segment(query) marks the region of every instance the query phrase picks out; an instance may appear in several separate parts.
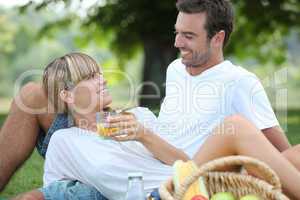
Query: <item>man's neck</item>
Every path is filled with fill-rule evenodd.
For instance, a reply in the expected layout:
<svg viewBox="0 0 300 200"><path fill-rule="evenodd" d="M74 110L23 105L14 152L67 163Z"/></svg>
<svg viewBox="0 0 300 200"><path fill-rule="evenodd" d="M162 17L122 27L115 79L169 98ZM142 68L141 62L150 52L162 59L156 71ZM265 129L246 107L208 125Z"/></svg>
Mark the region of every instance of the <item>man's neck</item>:
<svg viewBox="0 0 300 200"><path fill-rule="evenodd" d="M191 76L195 76L199 75L205 71L223 62L224 60L223 55L221 55L215 59L211 59L209 60L204 64L200 66L193 67L189 66L186 66L186 70Z"/></svg>

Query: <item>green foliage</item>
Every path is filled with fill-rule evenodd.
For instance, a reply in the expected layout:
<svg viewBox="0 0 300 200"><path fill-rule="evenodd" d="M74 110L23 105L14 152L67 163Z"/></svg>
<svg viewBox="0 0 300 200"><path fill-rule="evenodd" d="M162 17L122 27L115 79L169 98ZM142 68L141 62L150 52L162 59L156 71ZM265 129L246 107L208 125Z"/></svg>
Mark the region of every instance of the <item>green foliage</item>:
<svg viewBox="0 0 300 200"><path fill-rule="evenodd" d="M125 53L128 55L132 54L131 49L142 43L146 40L153 39L162 43L172 44L174 38L172 36L177 13L174 5L174 1L170 0L158 1L160 0L150 1L129 0L125 1L117 0L113 1L107 1L105 5L92 10L94 11L90 15L85 24L89 25L91 24L95 24L99 25L99 28L105 30L113 30L115 37L112 43L115 50L120 54L124 54L124 49L126 49Z"/></svg>
<svg viewBox="0 0 300 200"><path fill-rule="evenodd" d="M15 10L3 10L0 15L0 86L0 98L12 97L15 93L14 86L17 80L22 74L31 70L40 70L41 74L28 77L21 83L24 84L29 81L39 81L41 77L43 69L52 59L73 51L81 51L87 53L102 63L112 64L112 69L119 69L119 63L116 62L117 59L108 51L108 36L103 37L98 28L90 34L85 34L87 27L81 27L78 20L78 16L69 15L65 18L63 17L58 25L55 20L52 19L55 14L53 10L44 11L40 13L28 8L27 12L21 15ZM118 82L121 78L118 74L107 76L109 83ZM94 38L96 42L91 43L88 37ZM109 68L106 64L104 68ZM56 26L52 26L53 22ZM98 47L103 45L103 48Z"/></svg>
<svg viewBox="0 0 300 200"><path fill-rule="evenodd" d="M1 42L0 51L0 97L6 97L14 95L14 83L21 74L26 71L36 69L43 69L44 66L53 55L62 54L63 47L54 42L45 43L36 39L36 34L39 29L43 16L37 17L34 13L28 12L26 15L18 16L16 11L12 10L4 10L0 16L1 19L6 19L1 21L0 36L0 44ZM26 79L24 83L28 81L38 79L36 76L31 76ZM6 34L10 35L10 40L3 41L8 37L1 38ZM7 51L5 46L12 46L12 50Z"/></svg>
<svg viewBox="0 0 300 200"><path fill-rule="evenodd" d="M106 45L108 41L112 50L117 53L120 67L123 67L128 59L136 55L138 51L142 50L143 46L143 41L151 39L160 42L162 46L166 45L171 47L173 42L173 37L174 23L177 15L175 6L173 1L169 0L163 1L142 1L130 0L128 1L107 1L103 7L96 4L90 7L87 17L83 19L79 18L66 16L66 19L60 19L55 22L50 23L43 28L40 35L48 36L46 32L59 27L66 27L67 21L70 22L70 17L74 23L74 21L79 20L82 25L82 30L85 35L81 35L80 40L76 39L77 44L83 47L87 45L91 42L102 45L104 40ZM35 5L35 8L39 10L43 7L47 7L51 1L44 1L41 3ZM31 7L31 3L24 7L27 9ZM63 1L71 4L71 1ZM22 11L25 9L22 6ZM159 18L158 16L164 16Z"/></svg>
<svg viewBox="0 0 300 200"><path fill-rule="evenodd" d="M232 54L236 57L242 60L249 58L253 58L264 64L264 63L271 62L278 65L283 63L286 58L286 44L284 40L285 37L293 27L299 30L300 10L300 1L296 0L274 0L270 1L266 0L241 1L233 0L233 4L235 5L236 15L236 23L235 30L231 38L231 42L226 50L227 53Z"/></svg>
<svg viewBox="0 0 300 200"><path fill-rule="evenodd" d="M89 35L93 34L97 28L103 33L108 32L114 34L109 40L113 48L120 56L120 60L127 58L133 55L139 47L143 47L144 41L151 39L162 44L172 44L174 37L172 37L173 28L176 18L177 13L174 0L168 0L161 1L157 0L151 1L129 0L125 1L119 0L107 0L104 5L96 4L90 7L87 17L80 22L88 28L85 34ZM282 64L286 59L284 38L293 27L299 28L300 12L300 4L299 0L261 0L245 1L232 0L235 7L236 15L236 22L235 31L232 36L230 45L226 49L226 55L235 55L238 59L243 60L253 58L261 63L271 62L277 64ZM47 6L51 1L44 1L36 6L37 10ZM88 37L88 40L95 41L95 37ZM64 2L70 5L72 1L65 0ZM104 37L105 33L100 35ZM54 2L61 2L57 0Z"/></svg>
<svg viewBox="0 0 300 200"><path fill-rule="evenodd" d="M0 56L6 55L8 53L12 52L15 48L15 47L12 42L15 36L16 32L16 28L14 24L10 23L8 17L2 14L0 14L0 36L1 34L0 41Z"/></svg>

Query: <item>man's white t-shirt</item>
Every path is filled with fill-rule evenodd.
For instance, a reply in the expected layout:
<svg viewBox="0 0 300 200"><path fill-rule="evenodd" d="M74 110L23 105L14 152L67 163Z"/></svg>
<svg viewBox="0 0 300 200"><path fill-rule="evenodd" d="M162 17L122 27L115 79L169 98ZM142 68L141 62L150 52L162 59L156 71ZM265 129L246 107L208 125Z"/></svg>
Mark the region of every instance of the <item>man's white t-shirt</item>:
<svg viewBox="0 0 300 200"><path fill-rule="evenodd" d="M167 70L166 85L166 96L162 104L158 118L159 124L164 125L168 131L167 140L177 147L185 149L189 156L193 156L198 151L199 147L205 140L205 134L201 134L203 131L198 132L204 137L198 137L190 138L175 134L174 130L185 127L191 123L197 121L199 130L211 130L211 125L220 123L226 117L235 114L239 114L243 116L253 123L260 130L279 125L265 91L262 85L256 75L238 66L233 65L230 61L225 61L201 73L200 75L192 76L186 71L186 67L182 64L181 59L177 59L170 64Z"/></svg>
<svg viewBox="0 0 300 200"><path fill-rule="evenodd" d="M179 58L169 65L167 72L166 89L166 96L163 101L159 115L157 119L148 109L140 108L132 111L137 117L140 122L167 141L176 147L183 150L191 159L196 153L215 127L227 116L234 114L242 114L260 129L264 129L279 125L266 94L261 84L255 75L227 61L221 63L196 76L189 75ZM75 127L58 131L52 136L46 156L44 179L44 186L54 181L64 179L78 180L96 188L105 196L113 200L123 199L126 191L127 183L127 172L143 172L144 183L146 192L150 192L172 175L172 168L155 159L150 152L137 142L126 142L120 143L110 140L102 140L90 132Z"/></svg>

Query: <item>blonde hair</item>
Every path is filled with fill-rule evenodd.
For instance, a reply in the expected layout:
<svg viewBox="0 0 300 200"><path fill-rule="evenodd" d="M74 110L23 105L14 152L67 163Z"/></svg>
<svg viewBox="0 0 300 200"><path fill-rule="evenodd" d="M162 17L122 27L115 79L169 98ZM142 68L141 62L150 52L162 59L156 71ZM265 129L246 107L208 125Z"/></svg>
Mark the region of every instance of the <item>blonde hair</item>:
<svg viewBox="0 0 300 200"><path fill-rule="evenodd" d="M43 78L43 87L45 92L48 97L48 100L53 104L55 112L60 113L67 113L68 109L66 103L62 101L59 96L61 91L70 89L82 80L87 79L91 77L96 73L100 73L100 68L95 60L89 56L85 54L81 53L70 53L54 60L49 64L47 66L44 71Z"/></svg>

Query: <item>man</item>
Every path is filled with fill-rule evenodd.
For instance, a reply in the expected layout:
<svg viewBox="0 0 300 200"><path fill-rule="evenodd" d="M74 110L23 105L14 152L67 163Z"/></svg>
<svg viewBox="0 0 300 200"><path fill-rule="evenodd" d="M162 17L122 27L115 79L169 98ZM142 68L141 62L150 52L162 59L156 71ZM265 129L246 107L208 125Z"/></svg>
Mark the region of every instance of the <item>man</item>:
<svg viewBox="0 0 300 200"><path fill-rule="evenodd" d="M224 11L228 14L222 17L218 15L219 10L212 8L210 13L202 17L205 22L204 28L195 26L195 23L201 22L201 18L198 16L190 14L197 13L203 8L192 7L188 7L188 3L177 3L180 12L178 16L177 21L175 45L180 51L182 59L182 64L186 66L186 71L193 77L199 75L209 69L214 70L215 66L223 62L224 61L222 48L223 49L228 42L233 26L233 15L230 9ZM242 114L255 124L257 125L256 121L255 110L250 110L252 106L256 109L262 109L263 113L257 113L263 117L263 115L270 115L275 117L267 98L265 95L262 86L258 92L263 93L255 96L257 89L252 87L259 87L260 84L258 80L252 80L256 78L250 74L244 73L245 74L240 81L241 83L240 87L244 86L247 88L237 88L237 93L235 98L243 98L243 94L247 98L254 98L251 103L250 99L245 101L233 102L237 108L236 112ZM271 119L275 121L268 125L260 127L265 135L278 150L282 152L288 149L290 145L286 137L280 128L276 119ZM214 48L219 48L212 46L220 42L218 40L224 41L223 46L218 49L216 54L211 50ZM226 9L230 7L221 4L227 4L227 1L220 1L213 6L220 6ZM255 102L255 101L257 97L261 101ZM213 36L216 41L212 41ZM190 1L191 4L196 1ZM207 0L207 8L209 4ZM242 90L248 88L248 90ZM224 79L224 84L226 83Z"/></svg>
<svg viewBox="0 0 300 200"><path fill-rule="evenodd" d="M206 86L214 90L219 94L220 89L210 82L211 79L210 74L216 76L225 74L227 69L231 69L235 70L235 66L227 62L224 66L223 49L229 39L232 30L233 16L230 4L227 0L182 0L177 3L179 12L175 28L176 32L175 46L180 50L182 59L174 61L168 68L167 79L167 88L166 97L162 105L162 110L160 113L159 119L175 124L177 115L185 114L187 120L191 120L189 111L194 111L192 116L213 117L221 111L216 112L216 105L220 105L219 98L209 99L200 99L199 108L193 98L193 92L181 93L187 90L189 85L183 85L179 94L187 98L185 99L178 99L178 95L174 98L172 91L175 89L169 86L173 84L187 83L197 81L196 86L204 81L197 79L204 77L210 79L206 82ZM31 83L24 86L13 102L10 110L10 114L1 130L0 141L0 187L4 188L9 179L17 168L28 158L34 147L38 137L41 138L40 129L44 132L51 131L67 127L66 123L60 123L63 125L53 128L53 119L55 125L59 124L55 115L47 112L35 114L29 113L21 109L16 103L21 99L24 105L31 109L44 108L48 106L48 102L39 85ZM263 90L255 76L239 69L238 71L241 79L233 85L243 86L234 88L229 86L225 92L229 91L231 100L229 106L225 106L225 111L220 113L226 115L236 113L240 113L246 117L261 129L274 146L280 151L300 170L300 162L296 160L297 156L292 156L299 151L299 146L291 148L285 135L281 130L275 117L273 111L270 111L270 105ZM173 109L168 109L172 106L179 108L188 106L190 102L195 103L196 107L176 111L171 119L165 113ZM33 192L24 196L30 196L34 199L43 198L38 191ZM252 96L251 86L259 86L254 91L259 93L258 97ZM271 115L270 119L266 118L260 111L265 111ZM223 85L230 83L233 78L229 77ZM259 111L257 115L251 111L254 109ZM79 183L75 187L86 187ZM254 97L254 101L249 102L250 97ZM265 123L260 124L261 116ZM203 89L204 93L212 90ZM251 89L244 93L244 88ZM179 100L182 103L177 104L175 100ZM180 80L180 75L184 75L184 78ZM197 94L202 94L196 88ZM243 75L247 76L244 80ZM60 191L66 193L69 191ZM233 97L237 97L234 101Z"/></svg>

